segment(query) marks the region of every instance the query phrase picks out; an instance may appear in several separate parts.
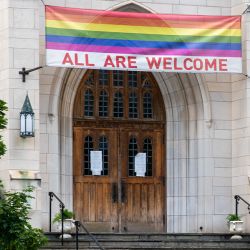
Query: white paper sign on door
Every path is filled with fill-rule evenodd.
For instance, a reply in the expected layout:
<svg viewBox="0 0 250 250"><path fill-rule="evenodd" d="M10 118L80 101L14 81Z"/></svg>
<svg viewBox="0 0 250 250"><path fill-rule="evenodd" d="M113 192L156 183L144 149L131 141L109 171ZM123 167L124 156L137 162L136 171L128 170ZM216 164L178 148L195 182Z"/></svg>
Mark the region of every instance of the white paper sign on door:
<svg viewBox="0 0 250 250"><path fill-rule="evenodd" d="M102 151L91 151L90 154L91 167L92 175L101 175L102 167Z"/></svg>
<svg viewBox="0 0 250 250"><path fill-rule="evenodd" d="M135 157L135 168L136 176L145 176L146 170L146 153L137 153L137 155Z"/></svg>

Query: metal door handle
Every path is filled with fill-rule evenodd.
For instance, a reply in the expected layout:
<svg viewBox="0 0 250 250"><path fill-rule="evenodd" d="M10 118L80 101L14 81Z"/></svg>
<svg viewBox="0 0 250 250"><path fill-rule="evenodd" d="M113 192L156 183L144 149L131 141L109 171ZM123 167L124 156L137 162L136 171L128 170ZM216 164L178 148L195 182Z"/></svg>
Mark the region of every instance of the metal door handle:
<svg viewBox="0 0 250 250"><path fill-rule="evenodd" d="M118 201L118 192L117 183L112 183L112 192L111 190L112 194L112 202L115 203Z"/></svg>
<svg viewBox="0 0 250 250"><path fill-rule="evenodd" d="M123 182L122 181L121 188L121 199L122 203L125 203L126 201L126 197L127 199L126 194L126 184Z"/></svg>

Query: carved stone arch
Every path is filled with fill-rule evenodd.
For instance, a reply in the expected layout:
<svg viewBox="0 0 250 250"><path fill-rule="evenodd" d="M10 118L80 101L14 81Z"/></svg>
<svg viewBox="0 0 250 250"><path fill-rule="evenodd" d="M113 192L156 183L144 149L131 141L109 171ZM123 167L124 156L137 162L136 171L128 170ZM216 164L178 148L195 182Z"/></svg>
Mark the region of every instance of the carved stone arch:
<svg viewBox="0 0 250 250"><path fill-rule="evenodd" d="M56 183L49 183L49 186L53 186L53 191L60 195L66 203L68 207L72 209L72 146L71 148L72 140L72 124L73 104L79 83L79 80L82 79L86 71L83 69L79 69L57 68L54 73L53 79L51 83L51 89L49 97L47 126L48 132L48 137L53 136L53 140L57 140L58 144L58 149L56 149L55 152L58 150L58 159L57 164L53 165L53 170L48 170L58 174L57 182L55 179L52 181Z"/></svg>
<svg viewBox="0 0 250 250"><path fill-rule="evenodd" d="M198 204L198 177L189 181L189 167L195 165L198 173L198 162L199 154L198 145L194 146L195 140L200 139L196 132L198 127L204 125L200 132L203 133L211 123L211 112L209 96L207 88L201 76L193 74L163 73L153 73L161 91L165 105L166 115L166 148L167 162L166 199L168 232L196 232L190 226L189 216L195 214L197 223L197 207L191 205L192 200L188 200L190 189L190 185L195 185L197 190L193 194ZM49 101L49 106L48 115L56 118L58 123L58 137L60 144L60 164L59 168L60 174L59 187L59 191L66 202L67 206L72 208L72 123L73 103L77 89L86 70L78 69L58 69L55 75L52 85ZM129 1L111 8L122 11L152 12L148 9L134 1ZM184 207L185 211L179 212Z"/></svg>
<svg viewBox="0 0 250 250"><path fill-rule="evenodd" d="M178 217L178 213L173 212L179 207L185 206L191 214L195 212L190 210L191 202L186 198L189 194L187 186L192 185L196 186L197 193L193 194L198 200L198 178L190 178L191 183L184 183L189 177L189 167L195 165L196 172L198 172L198 157L199 159L198 145L193 146L193 140L198 138L197 134L192 134L197 130L198 122L205 124L207 115L204 114L207 112L197 112L198 106L202 106L203 111L209 101L201 93L207 93L206 89L201 87L205 85L194 78L189 79L189 75L179 77L179 74L161 73L154 73L154 76L159 86L162 93L165 106L167 120L166 124L166 132L167 178L167 206L168 232L181 232L183 229L188 231L189 215ZM72 160L70 156L72 155L72 149L66 145L71 145L72 137L72 111L75 92L85 71L75 70L65 74L65 78L61 88L60 100L61 106L59 113L60 118L61 156L61 171L69 175L61 175L61 192L65 199L68 197L68 206L72 206L72 194L69 193L69 186L63 183L70 183L70 177L72 173ZM178 180L179 186L176 186L176 180ZM191 112L194 116L190 120ZM185 224L186 227L180 226Z"/></svg>
<svg viewBox="0 0 250 250"><path fill-rule="evenodd" d="M154 13L154 11L146 6L133 0L129 0L116 5L109 9L110 10L120 11L125 12L132 12L149 13Z"/></svg>
<svg viewBox="0 0 250 250"><path fill-rule="evenodd" d="M191 74L165 73L155 73L154 76L158 83L162 93L166 111L167 122L166 131L167 179L166 183L167 201L167 232L198 232L198 204L202 204L204 185L202 179L204 177L199 177L199 173L203 171L206 163L200 160L204 153L200 148L205 147L206 142L202 139L209 129L211 118L210 103L208 91L206 86L199 75ZM200 223L206 226L205 218L203 222L200 215ZM204 209L203 213L205 214L204 205L200 210Z"/></svg>

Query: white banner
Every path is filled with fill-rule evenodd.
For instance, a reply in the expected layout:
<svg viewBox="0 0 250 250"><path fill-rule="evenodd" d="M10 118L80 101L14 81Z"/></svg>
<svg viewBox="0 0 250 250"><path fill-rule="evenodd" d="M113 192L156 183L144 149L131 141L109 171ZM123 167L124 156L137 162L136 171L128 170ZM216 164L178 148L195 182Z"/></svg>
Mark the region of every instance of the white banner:
<svg viewBox="0 0 250 250"><path fill-rule="evenodd" d="M208 72L225 72L242 73L242 60L238 57L210 57L188 56L146 56L127 54L114 54L89 52L87 53L76 51L55 50L47 49L47 62L48 66L65 67L84 68L118 70L128 70L149 71L182 72L209 73Z"/></svg>

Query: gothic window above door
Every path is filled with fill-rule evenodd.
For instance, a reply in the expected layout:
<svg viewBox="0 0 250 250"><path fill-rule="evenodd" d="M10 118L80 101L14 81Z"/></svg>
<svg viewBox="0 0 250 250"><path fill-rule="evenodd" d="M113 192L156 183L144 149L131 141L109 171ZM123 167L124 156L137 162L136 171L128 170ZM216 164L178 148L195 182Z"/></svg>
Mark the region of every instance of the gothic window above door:
<svg viewBox="0 0 250 250"><path fill-rule="evenodd" d="M135 120L140 121L144 120L151 121L163 121L165 116L162 111L163 110L162 103L157 100L162 99L159 89L154 79L150 73L144 72L121 71L89 70L86 74L81 83L75 100L74 111L74 120L91 120L95 119L102 120Z"/></svg>

